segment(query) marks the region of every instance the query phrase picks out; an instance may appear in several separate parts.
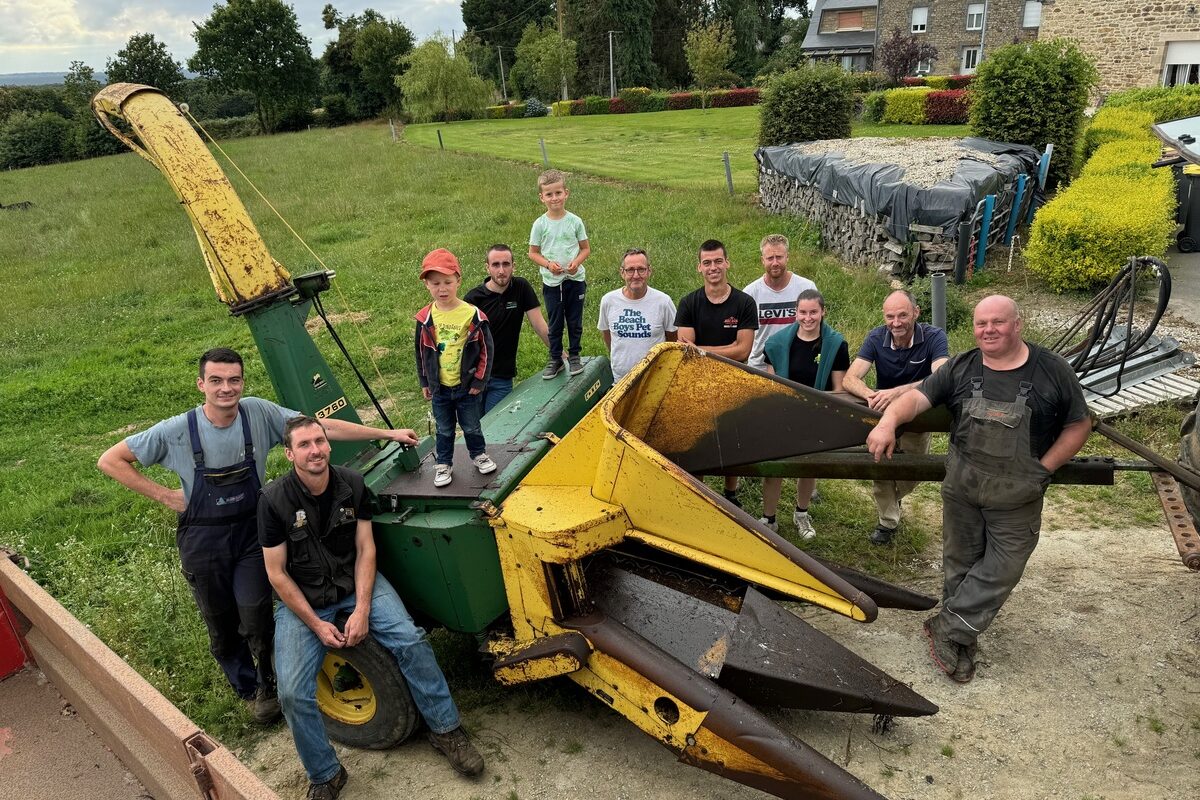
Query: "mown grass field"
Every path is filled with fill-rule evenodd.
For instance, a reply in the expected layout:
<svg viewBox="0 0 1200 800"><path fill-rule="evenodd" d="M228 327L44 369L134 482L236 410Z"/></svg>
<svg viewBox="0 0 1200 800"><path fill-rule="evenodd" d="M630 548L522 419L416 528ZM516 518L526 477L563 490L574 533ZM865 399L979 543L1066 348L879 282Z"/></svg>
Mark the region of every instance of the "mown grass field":
<svg viewBox="0 0 1200 800"><path fill-rule="evenodd" d="M488 155L531 164L542 164L539 139L544 139L550 163L553 167L632 182L643 182L683 188L698 188L727 191L722 154L728 150L736 193L757 192L757 169L753 154L758 142L759 107L674 111L637 114L503 120L479 120L406 126L404 138L422 146L437 148L439 129L445 149ZM968 135L968 126L929 126L877 125L855 122L853 136L938 136L959 137Z"/></svg>
<svg viewBox="0 0 1200 800"><path fill-rule="evenodd" d="M0 202L31 201L32 211L0 213L0 261L4 270L3 323L0 327L0 544L28 555L36 578L182 709L218 737L236 745L250 737L249 719L208 655L204 632L178 570L172 513L113 484L93 467L98 454L120 438L199 402L193 378L197 354L216 345L239 347L248 357L248 393L273 396L245 325L217 303L190 226L161 175L142 160L132 154L0 174ZM521 254L532 221L541 211L534 188L538 167L392 142L383 124L232 141L227 150L339 277L325 302L332 313L358 312L361 338L343 321L341 334L363 366L374 355L396 405L395 422L421 428L426 415L411 365L411 315L426 299L415 268L426 251L444 245L461 256L469 286L484 279L483 252L492 242L507 241ZM855 346L876 320L887 287L864 270L848 270L819 251L812 231L799 219L766 215L746 198L713 191L572 178L569 207L587 222L593 247L584 352L604 352L594 322L599 295L617 286L618 255L630 245L648 249L655 269L653 284L677 298L699 285L694 247L712 236L728 243L733 282L744 286L759 275L757 245L764 234L781 231L793 239L792 268L814 279L829 299L829 319ZM814 514L821 536L808 547L818 554L898 578L929 569L924 549L938 528L936 486L922 486L896 548L873 548L865 542L875 518L865 484L825 481ZM277 259L298 275L319 267L240 179L234 181ZM496 689L477 665L456 663L471 643L445 642L442 651L455 656L451 679L485 703ZM1098 503L1125 520L1155 507L1135 481L1125 481ZM545 362L537 337L526 335L519 365L522 375L534 374ZM705 168L695 160L675 166L680 182L697 181ZM342 363L325 335L317 335L335 369ZM969 347L969 330L952 331L953 348ZM533 266L519 258L521 274L536 279ZM985 274L974 291L988 291L994 279ZM640 117L612 118L636 129ZM748 508L758 510L750 489Z"/></svg>

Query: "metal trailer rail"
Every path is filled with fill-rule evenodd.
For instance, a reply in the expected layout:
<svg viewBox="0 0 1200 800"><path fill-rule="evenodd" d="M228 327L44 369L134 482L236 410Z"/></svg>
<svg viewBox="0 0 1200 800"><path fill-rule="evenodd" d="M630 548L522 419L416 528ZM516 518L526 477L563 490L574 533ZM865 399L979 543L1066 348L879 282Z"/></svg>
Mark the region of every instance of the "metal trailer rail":
<svg viewBox="0 0 1200 800"><path fill-rule="evenodd" d="M221 744L210 737L15 564L17 556L6 550L0 550L0 622L9 621L27 661L35 663L103 741L157 800L279 800L277 795Z"/></svg>

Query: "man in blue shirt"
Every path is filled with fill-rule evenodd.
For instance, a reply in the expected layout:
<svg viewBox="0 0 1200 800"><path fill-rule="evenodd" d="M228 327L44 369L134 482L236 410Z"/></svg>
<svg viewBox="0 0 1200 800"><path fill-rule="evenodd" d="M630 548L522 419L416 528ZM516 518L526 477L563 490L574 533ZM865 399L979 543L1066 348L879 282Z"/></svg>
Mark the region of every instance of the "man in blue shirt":
<svg viewBox="0 0 1200 800"><path fill-rule="evenodd" d="M898 289L887 297L883 305L884 324L872 330L867 336L843 381L844 390L867 401L868 407L882 412L898 397L909 391L944 364L949 357L947 336L941 329L918 321L920 310L911 293ZM873 491L879 522L869 541L882 546L891 542L899 522L901 500L916 487L916 481L875 481ZM926 433L906 433L900 437L897 448L906 453L928 453L930 435ZM870 389L863 380L873 366L876 373L876 389Z"/></svg>

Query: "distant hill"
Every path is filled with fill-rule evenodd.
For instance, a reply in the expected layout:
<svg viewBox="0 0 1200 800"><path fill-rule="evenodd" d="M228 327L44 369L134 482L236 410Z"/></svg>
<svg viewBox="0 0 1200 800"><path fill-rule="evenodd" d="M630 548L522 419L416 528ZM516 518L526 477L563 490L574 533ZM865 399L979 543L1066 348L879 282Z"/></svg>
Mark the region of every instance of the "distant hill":
<svg viewBox="0 0 1200 800"><path fill-rule="evenodd" d="M0 73L0 86L44 86L61 85L65 77L66 72L28 72L26 73ZM94 77L102 84L107 83L105 73L99 71Z"/></svg>

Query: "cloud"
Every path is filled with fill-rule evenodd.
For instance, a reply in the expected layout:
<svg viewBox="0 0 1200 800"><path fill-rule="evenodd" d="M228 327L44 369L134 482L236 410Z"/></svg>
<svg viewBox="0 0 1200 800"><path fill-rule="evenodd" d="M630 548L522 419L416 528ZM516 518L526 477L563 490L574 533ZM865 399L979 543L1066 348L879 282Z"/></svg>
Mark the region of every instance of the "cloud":
<svg viewBox="0 0 1200 800"><path fill-rule="evenodd" d="M194 52L193 26L210 16L215 0L0 0L0 72L64 71L72 60L81 60L100 71L134 33L150 32L166 45L176 59L184 63ZM351 2L331 1L343 15L358 13L370 7L407 25L420 40L435 31L463 30L459 0L355 0ZM320 11L328 0L291 0L303 32L311 41L315 56L320 54L334 33L323 29Z"/></svg>

